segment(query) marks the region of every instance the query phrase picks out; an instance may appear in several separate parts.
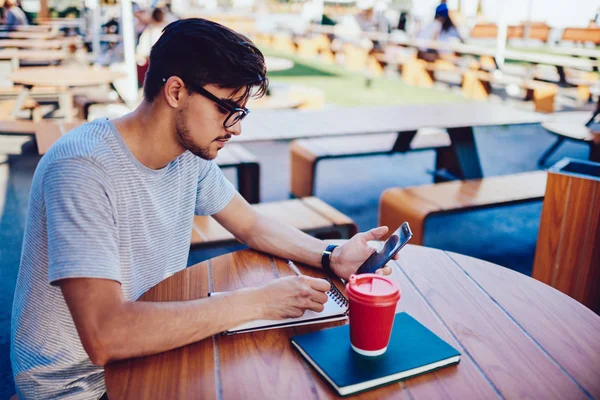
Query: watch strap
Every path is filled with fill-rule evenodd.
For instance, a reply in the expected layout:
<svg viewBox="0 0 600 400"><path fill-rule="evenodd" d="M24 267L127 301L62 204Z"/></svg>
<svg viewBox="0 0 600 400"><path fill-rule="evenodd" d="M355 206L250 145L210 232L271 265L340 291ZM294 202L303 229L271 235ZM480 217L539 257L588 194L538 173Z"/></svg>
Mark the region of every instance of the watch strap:
<svg viewBox="0 0 600 400"><path fill-rule="evenodd" d="M323 251L321 261L322 267L328 274L332 274L335 275L331 268L331 258L333 250L337 247L338 247L338 245L332 244L327 246L327 248Z"/></svg>

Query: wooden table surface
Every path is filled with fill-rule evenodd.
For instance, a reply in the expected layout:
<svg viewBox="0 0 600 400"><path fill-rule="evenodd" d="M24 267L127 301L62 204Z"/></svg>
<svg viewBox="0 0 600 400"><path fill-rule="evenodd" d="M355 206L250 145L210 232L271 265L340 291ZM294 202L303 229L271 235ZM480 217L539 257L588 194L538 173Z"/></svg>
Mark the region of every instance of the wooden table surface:
<svg viewBox="0 0 600 400"><path fill-rule="evenodd" d="M39 40L49 40L55 38L57 34L50 32L42 32L20 31L0 31L0 39L16 39Z"/></svg>
<svg viewBox="0 0 600 400"><path fill-rule="evenodd" d="M14 32L14 31L21 32L50 32L52 28L51 26L28 25L22 25L12 26L4 25L0 25L0 31L5 32L9 31Z"/></svg>
<svg viewBox="0 0 600 400"><path fill-rule="evenodd" d="M232 141L286 140L312 137L410 131L425 127L446 129L455 128L539 123L548 119L545 115L518 109L504 105L485 102L463 102L451 104L416 105L365 107L343 107L319 110L279 110L275 111L259 110L253 111L242 123L242 135L233 137Z"/></svg>
<svg viewBox="0 0 600 400"><path fill-rule="evenodd" d="M14 59L30 61L50 61L61 60L65 59L69 55L65 52L60 50L37 50L33 49L23 50L14 49L0 49L0 60L9 60Z"/></svg>
<svg viewBox="0 0 600 400"><path fill-rule="evenodd" d="M470 399L507 398L556 399L600 398L600 317L568 296L532 278L487 262L449 252L409 245L400 252L400 260L395 262L392 277L400 285L402 296L396 311L406 311L462 353L460 364L360 394L353 398L437 399L442 398ZM230 399L249 398L296 399L336 398L335 392L292 347L289 341L292 336L345 323L339 322L227 336L215 336L188 346L152 356L122 361L108 365L105 373L108 395L112 399ZM225 291L264 284L280 276L289 276L293 274L282 260L248 250L217 257L189 268L165 280L140 298L147 301L175 301L206 297L208 290ZM316 270L301 267L304 273L319 276Z"/></svg>
<svg viewBox="0 0 600 400"><path fill-rule="evenodd" d="M87 67L83 66L69 67L60 67L49 66L47 67L33 67L21 68L8 74L6 78L16 84L39 86L66 87L91 86L110 83L125 77L124 73L113 71L104 67Z"/></svg>
<svg viewBox="0 0 600 400"><path fill-rule="evenodd" d="M22 39L0 39L0 48L19 48L42 49L59 49L63 47L64 43L59 40L44 40Z"/></svg>

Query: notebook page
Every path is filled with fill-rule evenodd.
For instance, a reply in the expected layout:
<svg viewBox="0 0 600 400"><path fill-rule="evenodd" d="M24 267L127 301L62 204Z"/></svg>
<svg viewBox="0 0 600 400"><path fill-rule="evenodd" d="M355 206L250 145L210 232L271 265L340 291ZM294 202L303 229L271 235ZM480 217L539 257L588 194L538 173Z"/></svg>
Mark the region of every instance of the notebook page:
<svg viewBox="0 0 600 400"><path fill-rule="evenodd" d="M228 332L234 332L259 329L277 325L278 326L285 326L303 324L312 321L318 322L329 317L344 317L348 307L346 303L337 299L335 293L327 291L328 299L324 306L324 310L318 313L311 310L306 310L303 316L296 318L291 318L280 320L256 320L238 326L229 330ZM214 292L210 295L217 295L224 292ZM321 322L329 322L327 320Z"/></svg>

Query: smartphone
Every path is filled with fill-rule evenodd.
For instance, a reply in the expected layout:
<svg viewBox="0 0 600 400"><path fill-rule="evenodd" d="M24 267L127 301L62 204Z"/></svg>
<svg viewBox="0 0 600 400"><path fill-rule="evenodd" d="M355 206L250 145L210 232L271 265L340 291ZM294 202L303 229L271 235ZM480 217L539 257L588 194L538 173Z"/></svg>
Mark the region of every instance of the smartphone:
<svg viewBox="0 0 600 400"><path fill-rule="evenodd" d="M386 263L390 261L395 254L406 245L413 235L410 229L408 222L404 222L365 262L358 269L357 274L372 273L379 269L384 267Z"/></svg>

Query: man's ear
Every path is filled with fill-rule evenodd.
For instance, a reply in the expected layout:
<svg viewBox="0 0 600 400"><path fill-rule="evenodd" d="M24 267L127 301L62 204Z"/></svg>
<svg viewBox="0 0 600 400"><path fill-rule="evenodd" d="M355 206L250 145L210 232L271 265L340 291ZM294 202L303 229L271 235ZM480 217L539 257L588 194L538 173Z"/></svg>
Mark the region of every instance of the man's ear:
<svg viewBox="0 0 600 400"><path fill-rule="evenodd" d="M183 97L187 96L187 91L185 86L183 82L180 77L174 76L170 76L165 83L163 89L163 94L167 103L173 108L180 108L182 105Z"/></svg>

